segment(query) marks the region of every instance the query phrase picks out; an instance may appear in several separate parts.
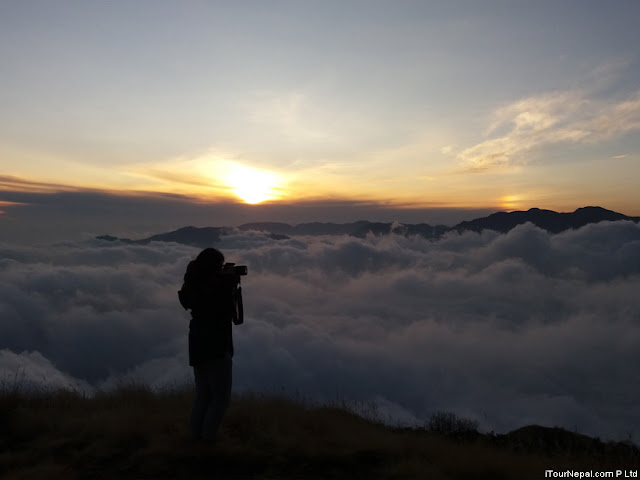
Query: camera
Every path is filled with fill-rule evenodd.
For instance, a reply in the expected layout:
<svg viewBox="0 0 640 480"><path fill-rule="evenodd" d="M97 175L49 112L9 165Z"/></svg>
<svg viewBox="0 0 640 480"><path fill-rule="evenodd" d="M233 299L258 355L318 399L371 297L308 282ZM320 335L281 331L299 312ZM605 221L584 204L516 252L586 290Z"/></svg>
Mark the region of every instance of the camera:
<svg viewBox="0 0 640 480"><path fill-rule="evenodd" d="M248 267L244 265L235 265L235 263L224 263L222 271L225 274L234 274L240 276L244 276L248 274Z"/></svg>

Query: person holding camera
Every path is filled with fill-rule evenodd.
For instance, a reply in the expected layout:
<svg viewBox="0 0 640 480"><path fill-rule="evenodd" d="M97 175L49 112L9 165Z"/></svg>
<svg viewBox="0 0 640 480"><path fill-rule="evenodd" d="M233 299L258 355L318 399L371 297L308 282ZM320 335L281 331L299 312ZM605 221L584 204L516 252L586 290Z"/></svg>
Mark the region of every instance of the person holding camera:
<svg viewBox="0 0 640 480"><path fill-rule="evenodd" d="M218 249L206 248L187 267L182 288L178 293L180 302L184 308L192 310L189 328L189 365L193 367L195 383L195 397L191 412L190 425L193 438L211 442L215 441L220 424L230 400L232 381L232 359L234 352L232 334L232 323L237 325L243 322L240 275L246 275L247 267L224 263L224 256Z"/></svg>

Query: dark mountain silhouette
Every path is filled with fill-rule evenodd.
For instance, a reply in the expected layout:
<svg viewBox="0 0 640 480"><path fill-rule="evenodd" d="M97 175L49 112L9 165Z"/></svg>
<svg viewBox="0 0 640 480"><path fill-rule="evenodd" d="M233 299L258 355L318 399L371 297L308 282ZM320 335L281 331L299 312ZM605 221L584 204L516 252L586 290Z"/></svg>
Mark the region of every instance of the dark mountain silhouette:
<svg viewBox="0 0 640 480"><path fill-rule="evenodd" d="M467 230L477 231L490 230L506 233L518 225L530 222L541 228L553 233L559 233L566 230L579 228L589 224L604 221L615 221L626 220L638 222L640 217L631 217L599 207L582 207L571 213L560 213L553 211L534 208L527 211L501 212L495 213L486 217L460 223L453 228L460 232Z"/></svg>
<svg viewBox="0 0 640 480"><path fill-rule="evenodd" d="M238 229L242 231L264 231L276 234L287 235L351 235L363 229L369 230L374 225L379 225L366 221L358 221L356 222L343 224L315 222L311 223L304 223L293 226L285 223L263 222L249 223L238 226ZM389 224L378 224L381 225L386 225L386 233L389 233Z"/></svg>
<svg viewBox="0 0 640 480"><path fill-rule="evenodd" d="M363 237L370 233L377 235L383 235L391 233L406 235L421 235L428 238L435 238L450 230L450 227L443 225L432 226L428 224L398 224L363 221L341 224L316 222L312 223L304 223L293 226L285 223L261 222L249 223L238 226L239 231L263 231L287 236L300 235L347 235L359 237Z"/></svg>
<svg viewBox="0 0 640 480"><path fill-rule="evenodd" d="M140 244L146 244L155 241L180 243L204 248L219 241L221 236L228 233L231 229L224 227L207 227L201 228L189 226L171 232L158 234L143 239L133 240L125 238L121 239L110 235L106 235L95 237L99 239L109 241L120 241L125 243Z"/></svg>
<svg viewBox="0 0 640 480"><path fill-rule="evenodd" d="M144 244L154 241L175 242L204 248L219 241L221 237L238 231L245 232L255 232L276 240L285 240L297 235L347 235L362 238L369 234L380 235L395 234L408 236L417 235L430 239L436 239L449 232L455 232L493 230L504 234L519 225L529 222L551 233L559 233L566 230L579 228L589 224L605 221L640 221L640 217L632 217L600 207L582 207L570 213L563 213L535 208L526 211L498 212L485 217L462 222L452 227L442 225L389 223L362 221L342 224L314 222L295 225L273 222L257 222L244 224L237 227L206 227L200 228L191 226L137 240L122 239L109 235L96 237L101 240L140 244Z"/></svg>

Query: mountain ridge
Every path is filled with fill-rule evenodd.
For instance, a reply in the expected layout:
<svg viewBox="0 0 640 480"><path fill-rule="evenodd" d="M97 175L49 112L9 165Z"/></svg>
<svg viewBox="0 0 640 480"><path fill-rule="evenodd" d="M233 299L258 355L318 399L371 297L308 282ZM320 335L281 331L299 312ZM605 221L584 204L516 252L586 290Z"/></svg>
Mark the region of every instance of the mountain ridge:
<svg viewBox="0 0 640 480"><path fill-rule="evenodd" d="M364 220L347 223L314 222L292 225L280 222L254 222L242 224L236 227L200 227L188 226L169 232L156 234L139 240L120 238L109 235L102 235L95 238L106 241L120 241L125 243L146 244L155 241L172 242L201 247L207 246L220 241L222 237L237 231L246 232L258 232L266 237L277 240L284 240L297 235L303 236L326 235L347 235L362 238L370 234L378 235L395 234L407 236L417 235L430 239L437 239L449 232L455 232L492 230L501 233L506 233L517 226L526 223L531 223L553 234L560 233L567 230L580 228L589 224L605 221L627 221L640 222L640 217L629 216L597 206L585 206L577 209L573 212L563 212L534 208L524 211L497 212L488 216L461 222L452 227L444 225L431 225L426 223L410 224L403 224L396 222L372 222Z"/></svg>

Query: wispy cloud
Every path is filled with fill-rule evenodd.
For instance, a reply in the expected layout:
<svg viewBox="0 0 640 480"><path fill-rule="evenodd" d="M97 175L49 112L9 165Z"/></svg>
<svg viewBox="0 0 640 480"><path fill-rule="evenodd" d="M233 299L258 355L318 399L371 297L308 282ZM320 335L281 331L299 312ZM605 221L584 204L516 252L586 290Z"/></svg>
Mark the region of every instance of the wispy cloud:
<svg viewBox="0 0 640 480"><path fill-rule="evenodd" d="M443 155L447 155L453 152L454 148L452 145L448 145L441 148L441 152Z"/></svg>
<svg viewBox="0 0 640 480"><path fill-rule="evenodd" d="M11 207L25 205L27 204L20 202L6 201L0 200L0 215L6 215L7 211L3 210L4 207Z"/></svg>
<svg viewBox="0 0 640 480"><path fill-rule="evenodd" d="M63 191L76 191L79 189L70 185L65 185L57 183L34 181L36 180L30 180L19 177L7 175L0 175L0 191L15 191L35 193L49 193Z"/></svg>
<svg viewBox="0 0 640 480"><path fill-rule="evenodd" d="M518 101L499 109L492 116L491 121L486 133L487 140L466 149L459 153L458 158L464 165L465 171L480 172L524 165L530 162L532 152L537 149L556 144L596 143L631 132L640 130L640 90L624 101L609 103L588 98L587 93L582 91L565 91L531 97Z"/></svg>
<svg viewBox="0 0 640 480"><path fill-rule="evenodd" d="M280 142L284 141L296 144L308 142L324 142L332 140L337 133L331 125L331 119L327 118L327 114L314 96L306 91L290 91L288 92L258 92L249 97L245 105L248 117L254 124L267 131L269 137Z"/></svg>

